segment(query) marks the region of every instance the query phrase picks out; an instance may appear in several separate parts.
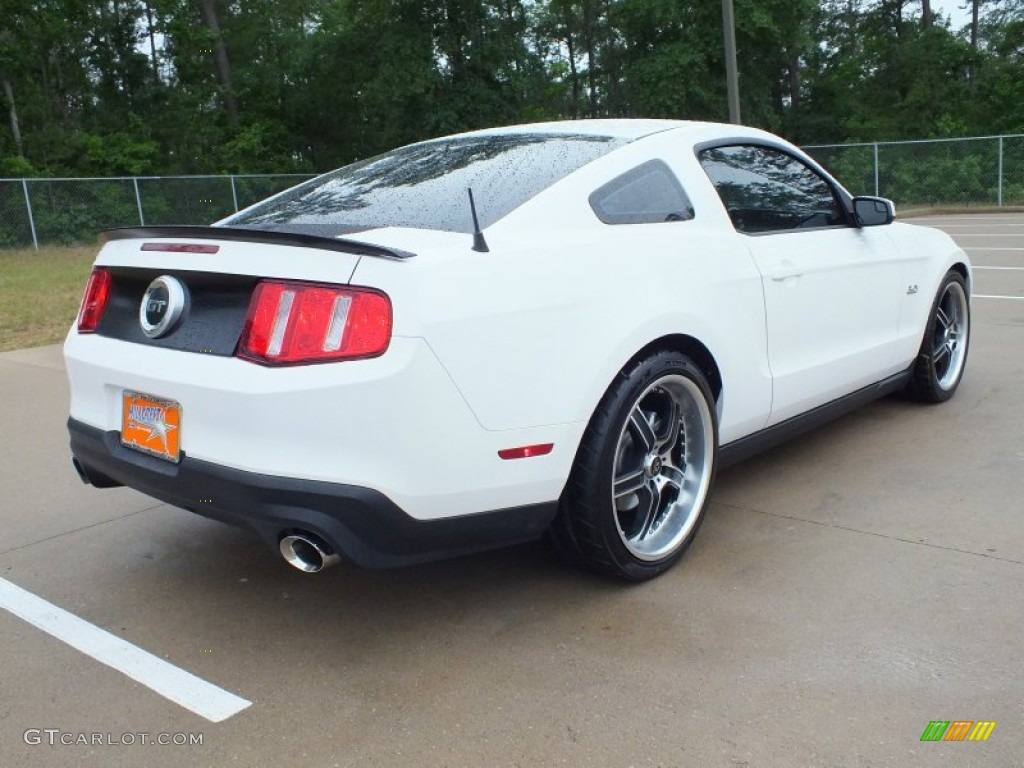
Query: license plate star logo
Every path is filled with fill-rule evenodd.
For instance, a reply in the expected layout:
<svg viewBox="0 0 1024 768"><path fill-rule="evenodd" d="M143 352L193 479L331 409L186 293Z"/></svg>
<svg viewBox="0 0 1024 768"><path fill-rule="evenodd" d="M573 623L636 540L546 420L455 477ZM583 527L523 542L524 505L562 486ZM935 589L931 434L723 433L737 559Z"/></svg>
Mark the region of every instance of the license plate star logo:
<svg viewBox="0 0 1024 768"><path fill-rule="evenodd" d="M132 405L130 410L129 419L130 424L141 429L148 430L149 434L144 441L148 443L158 436L161 440L164 452L168 451L167 435L176 426L167 423L164 409L158 407L148 406Z"/></svg>

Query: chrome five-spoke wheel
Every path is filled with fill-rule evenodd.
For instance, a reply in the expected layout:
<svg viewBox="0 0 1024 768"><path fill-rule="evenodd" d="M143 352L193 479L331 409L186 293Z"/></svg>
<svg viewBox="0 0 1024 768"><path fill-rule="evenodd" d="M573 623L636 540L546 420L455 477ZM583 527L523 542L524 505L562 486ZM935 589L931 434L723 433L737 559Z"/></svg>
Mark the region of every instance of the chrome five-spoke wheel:
<svg viewBox="0 0 1024 768"><path fill-rule="evenodd" d="M966 357L968 324L968 304L965 290L959 282L951 282L947 283L936 307L931 354L935 373L936 383L941 389L948 390L959 381Z"/></svg>
<svg viewBox="0 0 1024 768"><path fill-rule="evenodd" d="M631 554L644 561L657 560L672 552L688 535L694 527L710 486L710 471L713 450L711 413L707 401L695 382L680 375L667 375L652 383L636 400L618 437L611 493L617 527L621 540Z"/></svg>
<svg viewBox="0 0 1024 768"><path fill-rule="evenodd" d="M914 365L908 391L914 397L925 402L937 403L947 401L956 390L962 378L968 353L970 330L970 309L967 285L965 277L954 269L947 273L938 290L928 319L918 357Z"/></svg>
<svg viewBox="0 0 1024 768"><path fill-rule="evenodd" d="M632 581L648 580L666 571L682 556L700 525L712 487L717 453L717 416L708 374L717 375L709 360L703 370L690 358L674 350L660 350L626 367L609 387L587 426L556 519L548 534L559 550L595 570Z"/></svg>

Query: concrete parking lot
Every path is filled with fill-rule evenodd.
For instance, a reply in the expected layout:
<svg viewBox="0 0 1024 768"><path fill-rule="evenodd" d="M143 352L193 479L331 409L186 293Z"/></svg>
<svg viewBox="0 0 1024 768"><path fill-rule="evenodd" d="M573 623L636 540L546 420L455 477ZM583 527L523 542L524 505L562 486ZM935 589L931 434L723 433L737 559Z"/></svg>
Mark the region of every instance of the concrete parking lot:
<svg viewBox="0 0 1024 768"><path fill-rule="evenodd" d="M155 502L127 488L102 491L83 486L70 468L66 439L67 389L58 346L0 354L0 578L252 705L215 723L15 616L0 609L0 766L785 766L1024 766L1024 214L981 214L914 219L912 223L946 229L967 249L976 267L972 344L966 378L952 402L934 408L889 398L722 474L703 529L682 564L655 582L629 588L565 567L540 544L402 570L369 573L344 564L315 576L300 574L276 559L252 535ZM933 721L996 721L988 742L920 742L922 732ZM201 738L202 744L152 744L163 733L169 742Z"/></svg>

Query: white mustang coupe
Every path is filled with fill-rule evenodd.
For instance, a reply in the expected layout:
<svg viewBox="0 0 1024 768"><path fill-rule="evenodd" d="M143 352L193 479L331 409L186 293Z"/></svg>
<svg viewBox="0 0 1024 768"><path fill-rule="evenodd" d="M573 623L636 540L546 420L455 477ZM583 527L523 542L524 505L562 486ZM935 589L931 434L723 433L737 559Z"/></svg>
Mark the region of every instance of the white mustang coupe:
<svg viewBox="0 0 1024 768"><path fill-rule="evenodd" d="M653 120L592 120L484 130L415 144L320 176L207 227L153 227L107 231L65 351L71 390L69 426L74 465L83 480L97 487L124 485L198 514L250 527L295 567L315 572L344 558L362 566L393 566L549 536L566 555L601 572L637 582L661 574L680 558L701 524L717 469L879 396L902 390L927 403L948 400L961 381L968 349L971 269L965 253L939 231L893 222L893 205L880 197L853 197L805 153L771 134L738 126Z"/></svg>

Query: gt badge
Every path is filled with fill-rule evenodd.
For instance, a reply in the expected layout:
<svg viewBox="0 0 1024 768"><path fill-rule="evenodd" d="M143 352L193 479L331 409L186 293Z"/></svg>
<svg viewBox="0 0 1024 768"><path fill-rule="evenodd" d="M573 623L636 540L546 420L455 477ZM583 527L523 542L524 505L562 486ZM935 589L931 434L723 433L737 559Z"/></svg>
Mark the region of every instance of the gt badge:
<svg viewBox="0 0 1024 768"><path fill-rule="evenodd" d="M180 281L170 275L163 275L152 281L143 295L139 311L139 322L144 333L150 338L158 338L171 330L180 317L185 307L186 299L185 289Z"/></svg>

